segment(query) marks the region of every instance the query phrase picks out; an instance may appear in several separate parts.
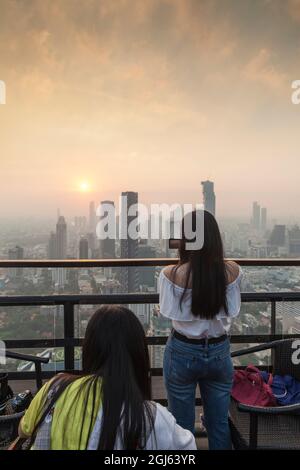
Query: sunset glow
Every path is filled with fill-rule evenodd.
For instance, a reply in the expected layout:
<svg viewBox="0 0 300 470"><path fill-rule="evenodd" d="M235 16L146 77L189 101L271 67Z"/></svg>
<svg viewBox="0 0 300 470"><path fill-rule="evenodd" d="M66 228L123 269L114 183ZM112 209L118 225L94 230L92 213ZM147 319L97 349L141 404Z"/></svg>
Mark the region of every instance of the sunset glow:
<svg viewBox="0 0 300 470"><path fill-rule="evenodd" d="M138 191L142 202L201 202L201 180L214 180L219 196L218 213L223 216L250 215L253 199L259 200L270 209L270 217L275 219L283 214L291 216L298 210L299 180L299 139L300 105L292 104L292 83L299 79L300 5L298 0L223 1L171 0L88 0L1 1L0 53L1 61L0 79L6 84L6 104L0 106L1 199L11 202L1 206L0 215L52 215L58 206L68 216L85 210L85 197L95 192L97 200L118 198L121 192L128 189Z"/></svg>
<svg viewBox="0 0 300 470"><path fill-rule="evenodd" d="M79 188L80 192L81 192L85 193L90 192L91 188L90 183L86 181L82 181L79 186Z"/></svg>

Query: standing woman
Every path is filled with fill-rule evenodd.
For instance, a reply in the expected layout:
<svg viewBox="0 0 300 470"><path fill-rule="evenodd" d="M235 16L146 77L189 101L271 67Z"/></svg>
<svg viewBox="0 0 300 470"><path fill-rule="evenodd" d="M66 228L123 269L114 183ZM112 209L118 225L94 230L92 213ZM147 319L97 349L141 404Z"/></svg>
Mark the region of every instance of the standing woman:
<svg viewBox="0 0 300 470"><path fill-rule="evenodd" d="M240 267L234 262L224 260L222 240L217 223L213 215L206 211L200 216L196 211L189 215L194 232L196 227L196 220L203 219L204 246L199 250L191 251L186 249L185 228L187 218L182 219L182 236L179 249L179 261L177 265L167 267L161 272L159 281L160 289L160 311L163 316L172 320L173 329L166 346L164 360L164 378L169 400L169 410L175 417L179 425L193 432L195 423L195 404L196 388L199 384L203 405L205 423L207 431L210 449L231 449L231 441L228 420L228 414L233 375L233 366L230 354L229 332L233 318L239 314L241 302L240 289L242 274Z"/></svg>

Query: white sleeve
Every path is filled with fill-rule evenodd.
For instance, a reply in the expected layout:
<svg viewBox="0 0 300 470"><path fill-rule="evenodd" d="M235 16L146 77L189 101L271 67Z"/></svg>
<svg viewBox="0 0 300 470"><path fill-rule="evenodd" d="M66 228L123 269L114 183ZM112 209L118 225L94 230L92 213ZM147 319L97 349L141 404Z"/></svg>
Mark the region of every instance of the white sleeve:
<svg viewBox="0 0 300 470"><path fill-rule="evenodd" d="M158 281L159 300L160 312L161 315L167 318L170 318L170 311L172 311L172 305L170 305L170 303L172 304L173 296L169 295L170 286L168 282L165 278L162 270L159 276Z"/></svg>
<svg viewBox="0 0 300 470"><path fill-rule="evenodd" d="M194 319L190 313L191 307L191 296L186 295L182 300L182 306L181 303L181 298L184 288L174 285L164 274L162 270L159 277L158 285L159 289L159 295L160 313L162 316L171 320L186 321L193 321Z"/></svg>
<svg viewBox="0 0 300 470"><path fill-rule="evenodd" d="M241 304L241 284L243 277L243 273L240 267L239 269L239 274L235 281L234 281L230 284L227 287L227 302L228 312L229 316L233 318L238 316L240 312Z"/></svg>
<svg viewBox="0 0 300 470"><path fill-rule="evenodd" d="M146 445L147 450L151 450L155 449L160 450L190 450L192 451L197 450L195 439L193 435L190 431L184 429L176 423L176 421L172 414L164 407L156 403L157 411L154 428L154 434L153 431Z"/></svg>

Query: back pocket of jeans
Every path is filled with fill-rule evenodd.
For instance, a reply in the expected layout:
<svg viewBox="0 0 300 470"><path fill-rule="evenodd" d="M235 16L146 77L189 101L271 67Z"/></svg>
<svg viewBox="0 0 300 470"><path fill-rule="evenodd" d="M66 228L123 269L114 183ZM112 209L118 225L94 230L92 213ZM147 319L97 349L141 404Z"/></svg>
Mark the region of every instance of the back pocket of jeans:
<svg viewBox="0 0 300 470"><path fill-rule="evenodd" d="M196 371L197 361L195 356L189 353L180 353L174 349L171 353L171 357L169 371L169 379L179 383L183 384L191 382L194 378Z"/></svg>

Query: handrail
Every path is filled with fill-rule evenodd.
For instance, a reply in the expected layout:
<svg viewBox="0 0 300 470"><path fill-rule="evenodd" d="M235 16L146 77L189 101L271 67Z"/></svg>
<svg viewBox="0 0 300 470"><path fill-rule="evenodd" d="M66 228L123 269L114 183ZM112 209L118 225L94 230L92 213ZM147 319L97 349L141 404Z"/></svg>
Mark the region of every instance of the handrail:
<svg viewBox="0 0 300 470"><path fill-rule="evenodd" d="M272 349L283 343L287 339L281 339L279 340L261 344L251 347L240 350L236 350L230 354L233 359L234 357L238 357L252 353L259 352L270 349Z"/></svg>
<svg viewBox="0 0 300 470"><path fill-rule="evenodd" d="M35 375L37 390L39 390L42 386L42 371L41 364L47 364L49 361L49 357L45 358L37 356L28 355L11 351L5 351L5 356L8 358L13 359L20 360L33 363L35 368Z"/></svg>
<svg viewBox="0 0 300 470"><path fill-rule="evenodd" d="M67 295L63 294L55 295L25 296L21 295L19 296L0 296L0 306L33 306L62 305L67 303L87 305L102 304L159 304L159 293L124 293L118 294L114 293L112 294L73 294ZM293 292L287 291L285 292L245 292L241 293L241 298L242 302L272 302L291 301L300 302L300 291Z"/></svg>
<svg viewBox="0 0 300 470"><path fill-rule="evenodd" d="M28 355L11 351L6 351L5 354L7 358L15 359L30 362L34 362L46 364L49 362L49 358L42 357L38 356Z"/></svg>
<svg viewBox="0 0 300 470"><path fill-rule="evenodd" d="M165 266L177 263L178 258L131 258L129 259L119 258L113 259L90 259L80 260L76 259L54 260L40 260L36 259L26 260L0 260L0 268L86 268L109 267L152 267ZM300 266L300 258L227 258L227 260L236 262L241 266L262 266L269 267L273 266L284 267L293 267Z"/></svg>

